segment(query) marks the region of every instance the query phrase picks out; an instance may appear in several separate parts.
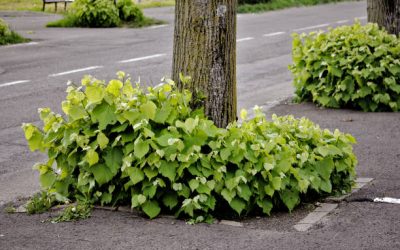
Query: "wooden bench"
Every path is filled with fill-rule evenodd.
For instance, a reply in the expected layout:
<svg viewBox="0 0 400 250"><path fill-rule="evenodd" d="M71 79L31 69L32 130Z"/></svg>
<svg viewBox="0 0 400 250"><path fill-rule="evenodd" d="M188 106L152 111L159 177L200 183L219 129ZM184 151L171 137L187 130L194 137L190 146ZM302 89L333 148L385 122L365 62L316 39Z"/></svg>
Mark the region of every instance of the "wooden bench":
<svg viewBox="0 0 400 250"><path fill-rule="evenodd" d="M57 10L57 4L60 3L64 3L64 10L66 10L67 4L67 3L71 3L75 0L43 0L43 7L42 11L46 10L45 9L45 5L48 4L54 3L55 5L55 13Z"/></svg>

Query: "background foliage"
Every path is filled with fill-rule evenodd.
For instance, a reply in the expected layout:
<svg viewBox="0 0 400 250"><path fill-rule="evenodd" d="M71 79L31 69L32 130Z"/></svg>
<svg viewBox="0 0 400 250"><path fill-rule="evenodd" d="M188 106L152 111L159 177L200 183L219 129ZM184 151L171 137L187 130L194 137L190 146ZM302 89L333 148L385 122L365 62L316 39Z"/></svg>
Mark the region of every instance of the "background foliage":
<svg viewBox="0 0 400 250"><path fill-rule="evenodd" d="M357 162L352 150L352 144L356 142L351 135L323 130L305 118L296 119L291 116L283 117L274 116L272 121L267 121L259 109L255 109L256 117L248 120L245 110L241 112L243 123L233 123L225 129L218 128L205 117L202 110L190 110L191 93L187 91L180 92L170 80L145 91L138 86L134 87L124 73L118 72L118 78L106 83L87 76L82 81L82 86L68 86L66 99L61 105L66 117L53 113L48 107L39 111L44 125L41 130L32 124L24 124L23 128L30 148L47 152L49 161L34 166L40 173L41 185L48 195L61 201L76 200L91 204L96 203L113 205L129 204L152 218L156 217L161 211L200 221L216 216L232 214L244 215L253 212L269 214L274 206L284 206L291 210L300 203L302 197L312 194L324 195L336 192L343 193L350 190L355 174L354 169Z"/></svg>
<svg viewBox="0 0 400 250"><path fill-rule="evenodd" d="M71 5L68 14L69 18L74 21L74 26L87 27L114 27L119 25L120 21L119 15L119 11L112 0L75 0Z"/></svg>
<svg viewBox="0 0 400 250"><path fill-rule="evenodd" d="M20 43L29 41L29 39L26 39L22 37L18 34L10 29L8 25L4 20L0 18L0 45L5 45L9 44Z"/></svg>
<svg viewBox="0 0 400 250"><path fill-rule="evenodd" d="M298 101L312 101L322 106L335 108L346 107L360 109L367 111L398 111L400 107L400 41L395 35L389 35L386 31L379 29L376 24L368 24L363 26L358 22L351 26L344 26L333 29L326 33L294 34L293 47L293 64L290 68L294 76L294 83Z"/></svg>

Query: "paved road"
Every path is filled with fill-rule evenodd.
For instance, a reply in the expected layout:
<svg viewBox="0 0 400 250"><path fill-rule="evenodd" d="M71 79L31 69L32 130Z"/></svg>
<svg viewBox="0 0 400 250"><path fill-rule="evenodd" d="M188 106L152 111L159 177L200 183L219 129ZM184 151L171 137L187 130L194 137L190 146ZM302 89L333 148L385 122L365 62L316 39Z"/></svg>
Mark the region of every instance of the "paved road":
<svg viewBox="0 0 400 250"><path fill-rule="evenodd" d="M167 25L138 29L47 29L43 27L46 22L58 19L57 15L37 13L22 13L0 12L0 17L5 18L15 30L32 39L33 43L22 45L0 47L0 191L0 203L13 199L17 195L29 195L38 189L36 178L31 168L32 164L44 157L40 155L28 152L20 127L23 122L38 122L37 108L48 107L60 112L60 103L65 96L65 87L68 80L78 82L84 74L91 74L100 79L111 79L119 69L131 74L135 80L140 77L143 84L157 84L161 77L168 76L171 68L173 23L173 8L168 8L146 10L146 14L168 21ZM334 4L305 8L297 8L261 14L250 14L238 15L238 56L237 60L238 82L238 108L249 108L257 104L264 105L292 95L291 78L286 66L290 64L291 32L306 32L352 22L355 18L366 19L366 1L359 2Z"/></svg>

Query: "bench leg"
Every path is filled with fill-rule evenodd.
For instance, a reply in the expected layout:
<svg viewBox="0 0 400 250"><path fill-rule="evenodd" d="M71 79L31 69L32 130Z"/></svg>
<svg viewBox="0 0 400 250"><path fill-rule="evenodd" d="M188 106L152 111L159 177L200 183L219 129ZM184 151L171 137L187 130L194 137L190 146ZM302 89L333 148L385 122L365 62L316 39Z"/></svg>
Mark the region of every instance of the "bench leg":
<svg viewBox="0 0 400 250"><path fill-rule="evenodd" d="M45 9L45 2L43 0L43 6L42 11L46 10Z"/></svg>
<svg viewBox="0 0 400 250"><path fill-rule="evenodd" d="M57 2L55 2L55 12L57 12Z"/></svg>
<svg viewBox="0 0 400 250"><path fill-rule="evenodd" d="M66 11L67 3L68 2L63 3L65 4L64 7L64 11Z"/></svg>

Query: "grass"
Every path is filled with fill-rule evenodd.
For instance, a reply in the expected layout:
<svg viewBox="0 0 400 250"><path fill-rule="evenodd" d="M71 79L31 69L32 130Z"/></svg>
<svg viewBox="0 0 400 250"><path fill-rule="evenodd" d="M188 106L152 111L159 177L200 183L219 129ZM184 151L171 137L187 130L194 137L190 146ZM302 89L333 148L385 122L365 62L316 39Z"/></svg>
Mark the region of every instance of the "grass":
<svg viewBox="0 0 400 250"><path fill-rule="evenodd" d="M254 13L263 12L281 9L292 7L308 6L329 3L348 1L361 1L359 0L271 0L270 2L266 3L252 4L248 4L240 5L238 8L238 13Z"/></svg>
<svg viewBox="0 0 400 250"><path fill-rule="evenodd" d="M0 11L42 11L42 0L0 0ZM169 6L174 6L176 0L142 0L137 4L142 8L162 7ZM54 12L54 4L46 4L45 11L50 13ZM57 13L64 13L64 3L58 3ZM67 4L67 11L69 6L71 4Z"/></svg>
<svg viewBox="0 0 400 250"><path fill-rule="evenodd" d="M16 33L17 32L11 31L11 34L9 35L4 36L0 36L0 45L6 45L13 44L22 43L30 41L30 40L23 37Z"/></svg>
<svg viewBox="0 0 400 250"><path fill-rule="evenodd" d="M0 11L42 11L42 0L0 0ZM46 4L45 8L45 12L54 13L55 9L55 8L54 4ZM60 2L57 6L57 13L64 13L64 4ZM68 10L68 6L71 4L67 4L67 8Z"/></svg>
<svg viewBox="0 0 400 250"><path fill-rule="evenodd" d="M161 0L157 1L151 0L144 0L140 1L140 3L136 4L142 8L148 8L161 7L174 6L175 4L175 0Z"/></svg>
<svg viewBox="0 0 400 250"><path fill-rule="evenodd" d="M165 22L163 21L147 17L144 17L144 19L140 21L130 22L123 22L118 26L121 27L131 28L135 28L148 27L146 26L165 24ZM55 27L64 28L77 27L75 24L74 20L70 18L67 16L64 18L56 21L50 22L45 26L54 28Z"/></svg>

